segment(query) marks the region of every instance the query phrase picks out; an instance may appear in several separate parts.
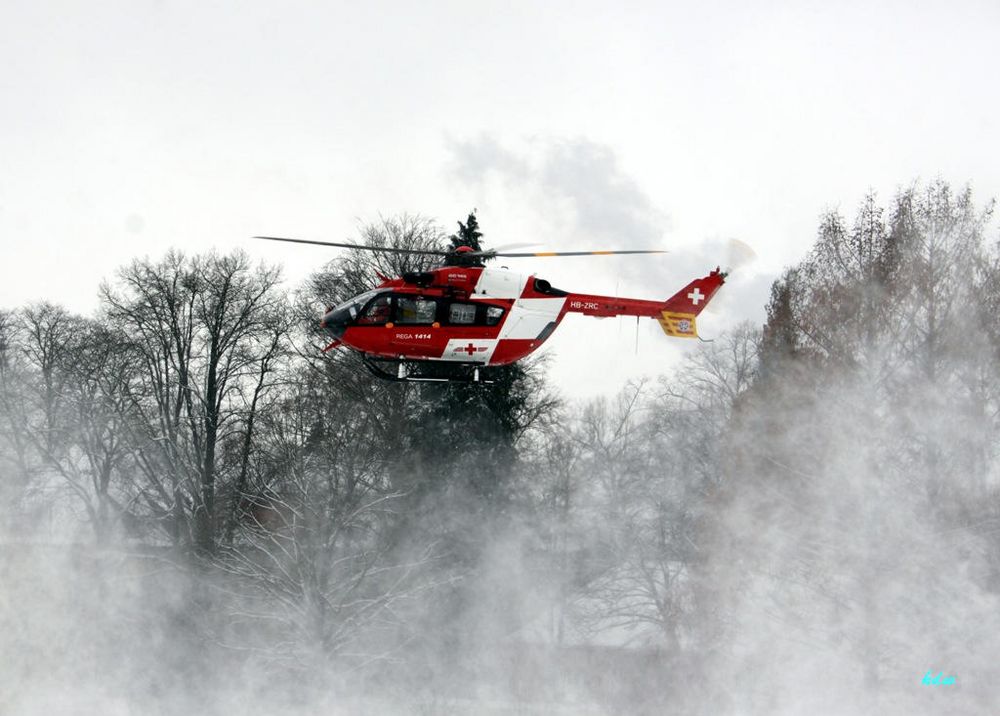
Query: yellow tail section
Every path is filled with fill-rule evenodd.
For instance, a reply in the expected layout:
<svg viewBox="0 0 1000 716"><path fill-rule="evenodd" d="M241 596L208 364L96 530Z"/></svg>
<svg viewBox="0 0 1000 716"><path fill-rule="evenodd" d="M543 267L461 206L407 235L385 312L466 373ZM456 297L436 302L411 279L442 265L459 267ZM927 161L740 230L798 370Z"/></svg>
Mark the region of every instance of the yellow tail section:
<svg viewBox="0 0 1000 716"><path fill-rule="evenodd" d="M681 313L677 312L663 311L660 318L657 319L666 335L674 337L698 338L695 315L690 313Z"/></svg>

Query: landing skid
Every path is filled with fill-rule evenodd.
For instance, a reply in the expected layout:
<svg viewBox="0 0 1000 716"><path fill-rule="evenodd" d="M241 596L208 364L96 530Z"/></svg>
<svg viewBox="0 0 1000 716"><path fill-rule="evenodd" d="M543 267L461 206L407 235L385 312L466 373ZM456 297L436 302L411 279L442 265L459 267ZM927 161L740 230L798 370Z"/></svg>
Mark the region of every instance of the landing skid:
<svg viewBox="0 0 1000 716"><path fill-rule="evenodd" d="M459 363L436 361L407 361L387 359L376 359L365 356L362 361L371 373L381 379L396 382L470 383L492 384L496 381L486 377L488 369L476 364Z"/></svg>

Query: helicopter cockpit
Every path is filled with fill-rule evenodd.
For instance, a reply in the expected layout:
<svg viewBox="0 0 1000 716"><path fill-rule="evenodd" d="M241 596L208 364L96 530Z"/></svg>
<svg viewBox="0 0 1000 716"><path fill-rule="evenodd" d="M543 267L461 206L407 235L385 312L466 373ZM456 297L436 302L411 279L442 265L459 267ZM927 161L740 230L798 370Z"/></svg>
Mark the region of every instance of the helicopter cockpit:
<svg viewBox="0 0 1000 716"><path fill-rule="evenodd" d="M320 322L321 327L325 328L336 338L341 338L348 325L354 322L372 299L381 294L388 296L389 291L376 289L353 297L326 312Z"/></svg>

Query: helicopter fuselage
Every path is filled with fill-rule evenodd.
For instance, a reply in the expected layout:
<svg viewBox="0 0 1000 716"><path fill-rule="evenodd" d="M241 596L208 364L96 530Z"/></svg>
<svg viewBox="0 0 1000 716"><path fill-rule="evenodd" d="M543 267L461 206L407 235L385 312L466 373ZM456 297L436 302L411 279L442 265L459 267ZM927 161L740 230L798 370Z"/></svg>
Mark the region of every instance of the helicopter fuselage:
<svg viewBox="0 0 1000 716"><path fill-rule="evenodd" d="M389 360L450 362L489 366L505 365L520 360L540 347L570 311L598 317L627 315L657 318L667 334L695 338L694 318L725 280L719 269L692 283L666 302L573 293L556 289L543 279L506 270L476 266L446 266L429 271L386 280L375 289L355 297L326 312L320 324L335 338L333 345L348 347L370 358Z"/></svg>

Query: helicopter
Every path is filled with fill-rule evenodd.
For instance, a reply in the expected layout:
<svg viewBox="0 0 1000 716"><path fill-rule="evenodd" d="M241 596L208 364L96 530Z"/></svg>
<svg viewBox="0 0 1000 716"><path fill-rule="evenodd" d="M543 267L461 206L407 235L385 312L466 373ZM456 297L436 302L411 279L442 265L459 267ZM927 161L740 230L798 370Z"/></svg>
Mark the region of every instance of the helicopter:
<svg viewBox="0 0 1000 716"><path fill-rule="evenodd" d="M445 265L428 271L407 273L392 278L379 274L381 285L326 309L319 323L333 340L323 352L345 347L360 354L367 368L379 378L396 381L431 382L488 382L481 369L513 364L541 347L569 312L601 318L624 316L647 317L657 320L667 337L698 338L696 319L724 283L727 275L717 267L704 277L693 280L668 299L659 301L576 293L555 288L546 279L483 265L491 258L550 257L663 254L664 250L569 251L561 252L508 252L459 246L449 251L383 247L257 235L256 239L384 252L441 256Z"/></svg>

